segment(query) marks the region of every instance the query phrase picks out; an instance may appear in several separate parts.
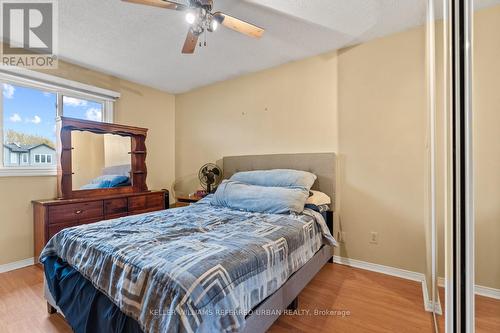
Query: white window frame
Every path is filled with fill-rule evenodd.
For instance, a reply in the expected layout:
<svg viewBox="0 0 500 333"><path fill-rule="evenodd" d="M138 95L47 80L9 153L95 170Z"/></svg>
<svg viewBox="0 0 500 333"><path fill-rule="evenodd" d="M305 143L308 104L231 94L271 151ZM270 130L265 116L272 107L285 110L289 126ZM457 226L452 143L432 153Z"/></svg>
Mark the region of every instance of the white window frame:
<svg viewBox="0 0 500 333"><path fill-rule="evenodd" d="M21 68L0 65L0 87L2 91L0 94L0 135L2 146L2 151L0 155L0 177L25 176L53 176L57 175L57 165L45 166L41 163L36 166L28 167L19 166L13 167L4 166L3 139L3 85L4 83L42 90L48 92L57 94L56 117L62 116L63 110L62 98L64 96L90 100L102 103L103 107L103 122L112 123L114 118L114 102L120 97L120 93L51 75ZM52 155L52 160L56 157Z"/></svg>

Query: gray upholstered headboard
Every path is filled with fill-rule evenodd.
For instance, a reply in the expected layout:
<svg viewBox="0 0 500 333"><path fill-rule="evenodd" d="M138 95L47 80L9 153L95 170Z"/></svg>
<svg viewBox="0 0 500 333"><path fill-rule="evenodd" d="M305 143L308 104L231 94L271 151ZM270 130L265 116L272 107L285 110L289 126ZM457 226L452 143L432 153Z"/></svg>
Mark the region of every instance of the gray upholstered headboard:
<svg viewBox="0 0 500 333"><path fill-rule="evenodd" d="M285 154L263 155L232 156L223 158L223 163L224 179L230 178L235 172L272 169L291 169L307 171L313 173L318 177L312 189L315 189L325 193L331 197L332 201L332 210L335 206L336 172L336 157L335 153L303 153L299 154Z"/></svg>

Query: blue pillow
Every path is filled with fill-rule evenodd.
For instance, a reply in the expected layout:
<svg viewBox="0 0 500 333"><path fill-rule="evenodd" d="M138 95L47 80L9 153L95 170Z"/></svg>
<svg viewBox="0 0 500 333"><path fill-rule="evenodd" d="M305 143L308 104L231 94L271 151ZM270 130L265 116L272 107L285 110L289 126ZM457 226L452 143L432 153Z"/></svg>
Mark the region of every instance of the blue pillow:
<svg viewBox="0 0 500 333"><path fill-rule="evenodd" d="M275 169L271 170L263 170L240 172L233 175L230 179L231 180L242 182L247 184L271 187L279 187L302 188L309 191L317 178L314 174L305 171L286 169Z"/></svg>
<svg viewBox="0 0 500 333"><path fill-rule="evenodd" d="M304 210L304 206L309 194L307 190L299 188L271 187L253 185L231 180L224 180L218 187L213 197L212 202L213 205L222 206L234 209L254 212L278 214L284 214L292 212L300 213Z"/></svg>
<svg viewBox="0 0 500 333"><path fill-rule="evenodd" d="M89 189L90 189L113 188L118 186L119 185L126 183L129 181L129 177L121 175L104 175L96 178L91 181L90 184L85 185L81 187L82 190Z"/></svg>

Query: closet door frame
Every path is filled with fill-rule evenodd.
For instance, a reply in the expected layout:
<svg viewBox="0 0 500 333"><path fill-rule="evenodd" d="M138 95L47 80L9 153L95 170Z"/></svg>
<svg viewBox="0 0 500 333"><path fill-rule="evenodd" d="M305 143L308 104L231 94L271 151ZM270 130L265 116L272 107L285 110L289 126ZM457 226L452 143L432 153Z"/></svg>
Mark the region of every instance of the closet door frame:
<svg viewBox="0 0 500 333"><path fill-rule="evenodd" d="M474 306L474 191L472 143L472 54L473 0L446 0L449 7L450 51L450 109L451 197L451 207L452 237L451 248L446 249L452 253L452 268L450 276L452 288L445 291L451 294L446 298L452 302L446 311L446 316L452 316L447 322L446 332L460 332L473 333L475 328Z"/></svg>

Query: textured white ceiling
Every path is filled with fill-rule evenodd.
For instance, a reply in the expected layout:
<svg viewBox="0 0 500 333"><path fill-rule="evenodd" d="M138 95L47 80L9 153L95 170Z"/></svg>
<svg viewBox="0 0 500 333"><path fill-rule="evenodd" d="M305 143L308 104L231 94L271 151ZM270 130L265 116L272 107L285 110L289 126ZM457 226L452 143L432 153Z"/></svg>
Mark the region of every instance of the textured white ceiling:
<svg viewBox="0 0 500 333"><path fill-rule="evenodd" d="M174 93L181 93L201 86L329 51L424 24L426 0L215 0L215 10L220 10L265 28L266 32L262 39L256 40L223 28L207 36L208 47L197 48L195 55L184 55L180 53L188 28L183 13L169 10L126 3L118 0L59 0L59 55L61 59L122 78ZM483 6L500 3L500 0L478 0L477 4Z"/></svg>

